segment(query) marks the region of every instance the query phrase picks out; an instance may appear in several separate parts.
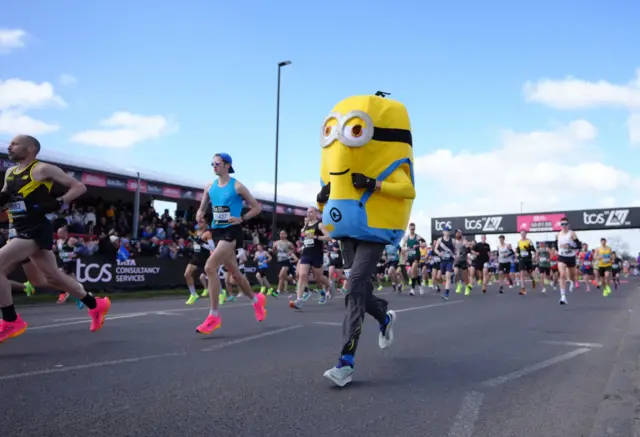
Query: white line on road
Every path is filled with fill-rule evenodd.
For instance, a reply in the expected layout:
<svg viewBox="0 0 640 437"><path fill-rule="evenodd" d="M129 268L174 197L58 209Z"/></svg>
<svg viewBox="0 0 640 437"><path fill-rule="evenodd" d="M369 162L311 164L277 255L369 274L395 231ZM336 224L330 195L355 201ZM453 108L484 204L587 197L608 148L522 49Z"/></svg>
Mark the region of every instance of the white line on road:
<svg viewBox="0 0 640 437"><path fill-rule="evenodd" d="M599 343L575 342L563 341L543 341L544 344L559 345L578 347L591 348L601 348L603 345Z"/></svg>
<svg viewBox="0 0 640 437"><path fill-rule="evenodd" d="M182 356L187 355L186 351L181 353L170 353L154 355L108 361L91 363L80 365L65 367L60 367L35 371L0 376L0 381L8 380L12 380L29 377L46 375L58 373L64 373L74 371L108 366L125 364L130 363L134 363L142 361L162 358Z"/></svg>
<svg viewBox="0 0 640 437"><path fill-rule="evenodd" d="M448 437L471 437L473 436L475 424L478 418L480 409L484 398L484 393L476 391L472 391L465 396L462 402L462 404L453 424L448 434Z"/></svg>
<svg viewBox="0 0 640 437"><path fill-rule="evenodd" d="M427 305L412 307L394 310L397 313L405 312L423 309L442 306L454 304L463 303L463 299L458 301L452 301L446 302Z"/></svg>
<svg viewBox="0 0 640 437"><path fill-rule="evenodd" d="M548 367L570 359L590 351L592 350L588 348L580 348L573 351L550 359L521 369L505 375L488 380L482 383L483 386L493 388L505 383L522 377Z"/></svg>
<svg viewBox="0 0 640 437"><path fill-rule="evenodd" d="M313 323L318 325L333 326L341 326L344 324L340 322L318 321L315 321L317 322L313 322Z"/></svg>
<svg viewBox="0 0 640 437"><path fill-rule="evenodd" d="M70 326L80 324L90 324L90 317L86 317L81 320L71 322L54 324L46 325L42 325L33 327L29 327L28 330L36 330L50 328ZM132 313L130 314L125 314L113 316L107 316L107 320L125 319L143 316L147 315L147 313Z"/></svg>
<svg viewBox="0 0 640 437"><path fill-rule="evenodd" d="M296 325L288 327L279 329L258 334L237 339L218 344L205 348L201 349L202 352L209 352L214 351L230 346L247 342L270 336L275 335L286 332L291 330L298 329L303 327L303 325Z"/></svg>

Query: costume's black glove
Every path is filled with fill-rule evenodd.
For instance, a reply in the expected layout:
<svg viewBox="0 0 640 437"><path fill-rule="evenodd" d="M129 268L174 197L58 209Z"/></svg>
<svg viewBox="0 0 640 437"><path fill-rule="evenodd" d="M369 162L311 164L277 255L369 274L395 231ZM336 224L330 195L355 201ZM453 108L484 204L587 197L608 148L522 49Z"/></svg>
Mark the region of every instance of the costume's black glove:
<svg viewBox="0 0 640 437"><path fill-rule="evenodd" d="M42 213L47 214L58 211L61 207L63 203L61 200L53 198L49 198L33 206L33 208Z"/></svg>
<svg viewBox="0 0 640 437"><path fill-rule="evenodd" d="M0 207L4 206L5 205L10 202L11 202L12 198L11 194L7 192L0 192Z"/></svg>
<svg viewBox="0 0 640 437"><path fill-rule="evenodd" d="M329 199L330 191L330 181L329 183L322 187L321 191L318 193L317 198L317 203L321 204L325 204Z"/></svg>
<svg viewBox="0 0 640 437"><path fill-rule="evenodd" d="M362 174L358 173L352 173L352 182L354 187L360 189L364 189L371 192L375 191L376 187L377 181L376 179L370 178Z"/></svg>

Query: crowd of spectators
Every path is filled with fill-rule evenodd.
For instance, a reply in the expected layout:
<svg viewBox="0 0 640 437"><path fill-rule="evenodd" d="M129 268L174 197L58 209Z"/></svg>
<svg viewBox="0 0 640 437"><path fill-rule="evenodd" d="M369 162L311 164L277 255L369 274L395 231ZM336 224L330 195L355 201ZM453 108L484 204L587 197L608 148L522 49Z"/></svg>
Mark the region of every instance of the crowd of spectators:
<svg viewBox="0 0 640 437"><path fill-rule="evenodd" d="M133 222L133 205L120 201L113 203L106 202L99 198L83 198L66 209L50 215L55 230L65 226L70 234L78 239L78 251L80 255L102 254L115 257L121 245L125 245L132 256L154 256L166 258L191 257L192 238L197 235L197 225L195 220L196 210L194 206L184 211L176 211L172 217L167 209L162 212L156 211L150 203L141 205L139 224L138 239L134 241ZM260 216L248 222L245 228L244 248L251 253L258 244L269 247L272 243L270 225ZM281 225L286 230L293 242L300 234L300 225ZM8 228L6 220L0 234L0 247L6 243L8 236Z"/></svg>

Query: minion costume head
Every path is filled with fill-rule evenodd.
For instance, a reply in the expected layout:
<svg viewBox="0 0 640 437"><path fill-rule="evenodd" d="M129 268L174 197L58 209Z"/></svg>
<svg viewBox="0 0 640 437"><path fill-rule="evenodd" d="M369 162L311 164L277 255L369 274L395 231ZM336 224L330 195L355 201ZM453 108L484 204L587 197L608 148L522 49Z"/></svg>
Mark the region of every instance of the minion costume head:
<svg viewBox="0 0 640 437"><path fill-rule="evenodd" d="M323 222L331 237L338 239L347 238L385 244L399 244L407 227L415 195L412 140L409 117L405 106L396 101L377 96L352 96L338 103L323 122L320 139L322 148L321 175L322 189L317 199L319 208L323 211Z"/></svg>

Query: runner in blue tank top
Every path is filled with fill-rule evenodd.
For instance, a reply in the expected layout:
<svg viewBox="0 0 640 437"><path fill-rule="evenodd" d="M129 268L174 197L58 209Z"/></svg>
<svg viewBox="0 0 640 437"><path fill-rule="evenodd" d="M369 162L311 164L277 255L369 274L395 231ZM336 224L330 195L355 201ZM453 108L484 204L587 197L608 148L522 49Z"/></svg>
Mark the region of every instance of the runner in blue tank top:
<svg viewBox="0 0 640 437"><path fill-rule="evenodd" d="M254 293L249 282L239 269L236 258L235 249L242 247L243 235L242 223L260 214L261 206L244 185L229 175L234 172L231 156L225 153L219 153L214 156L211 164L217 179L205 187L200 207L197 213L197 220L203 219L211 202L213 216L211 226L211 231L215 245L205 265L205 270L209 279L208 286L211 308L209 314L203 323L197 328L197 332L203 334L210 334L221 326L221 318L218 311L219 303L219 295L221 287L218 271L223 264L236 279L239 287L253 302L256 319L260 321L265 319L267 312L265 308L267 298L263 295ZM242 215L243 199L249 206L249 210L246 214Z"/></svg>

